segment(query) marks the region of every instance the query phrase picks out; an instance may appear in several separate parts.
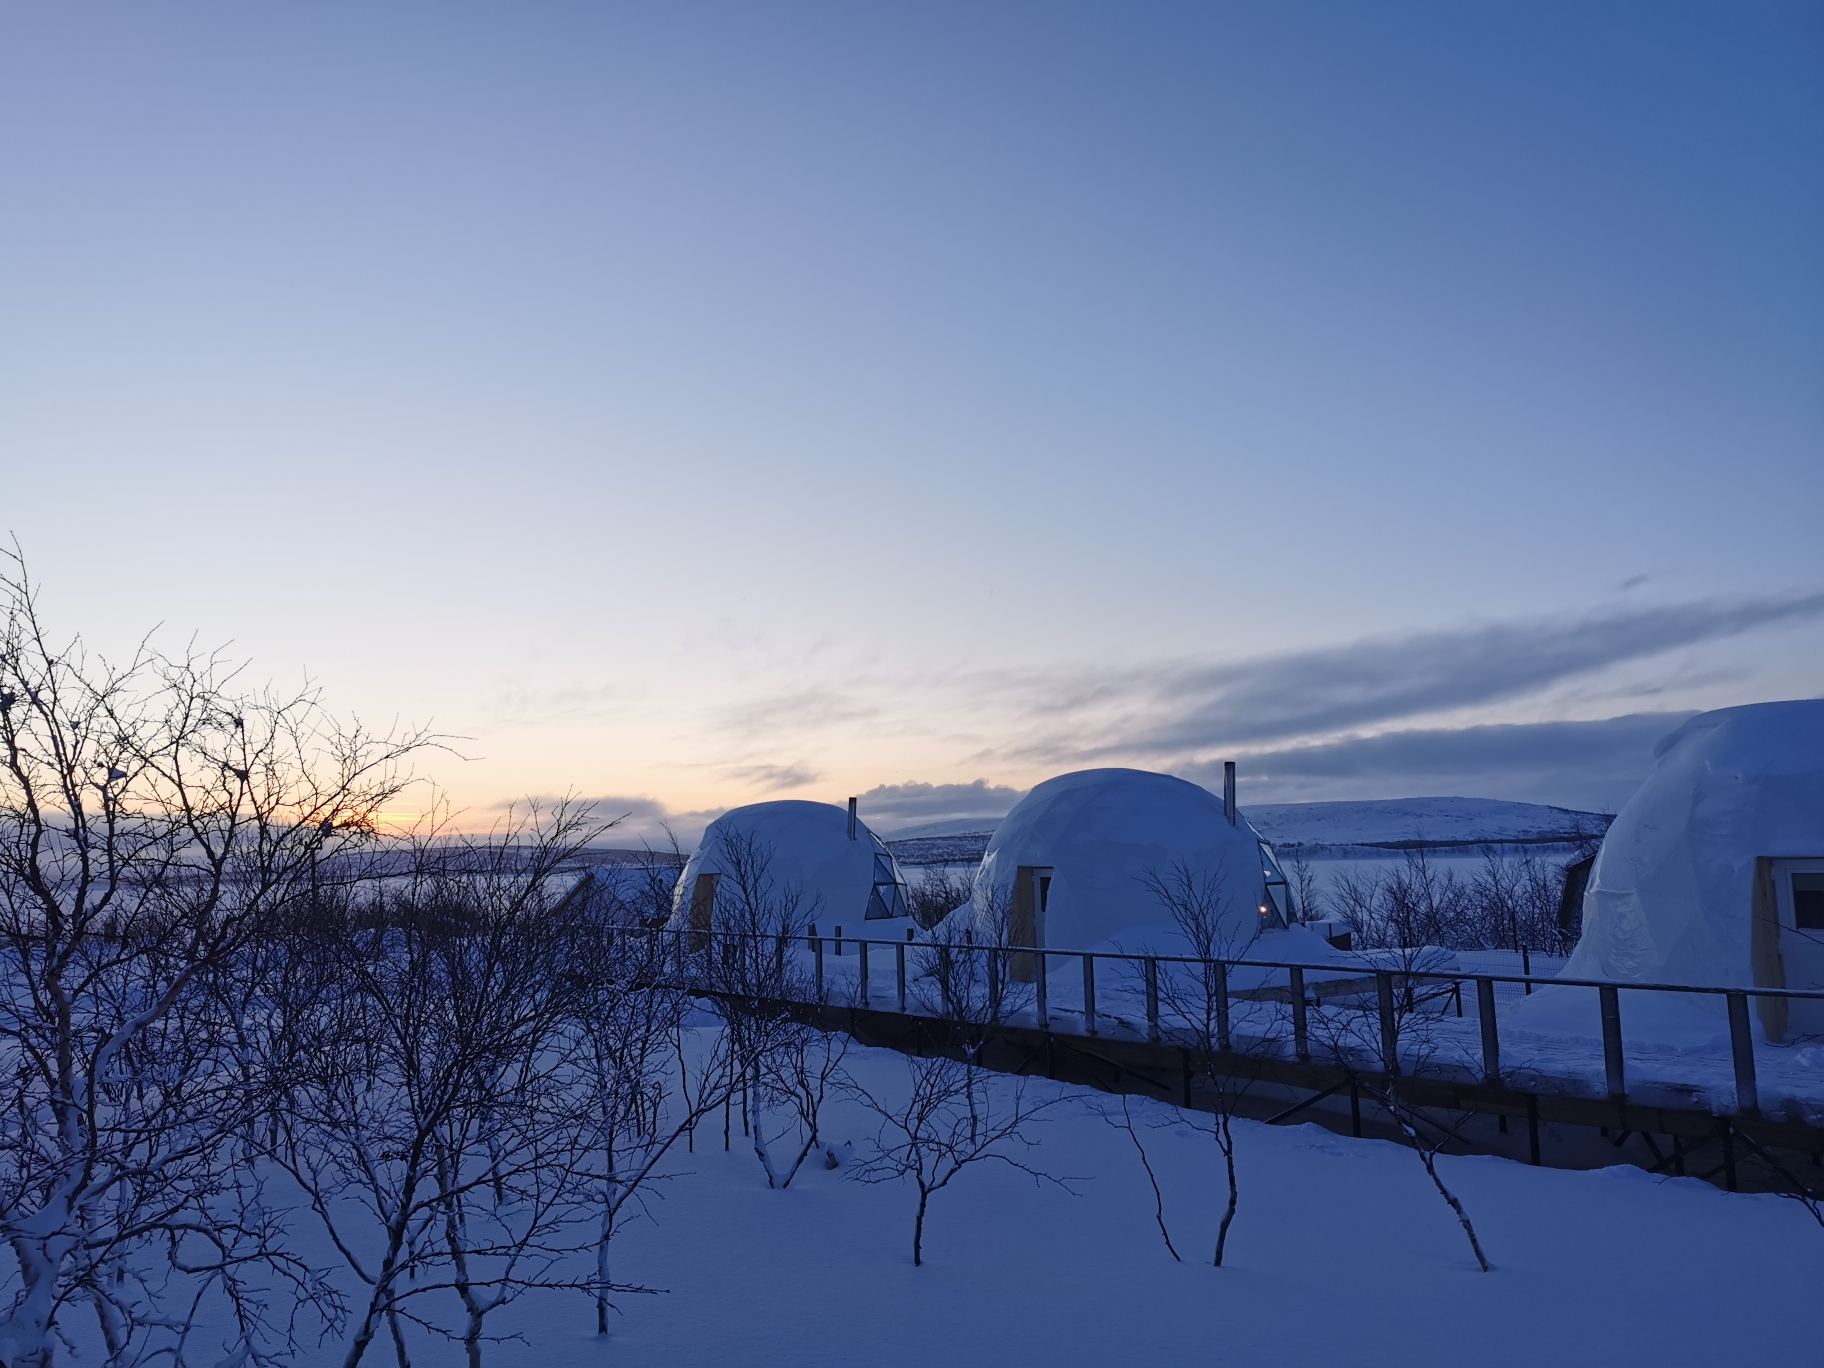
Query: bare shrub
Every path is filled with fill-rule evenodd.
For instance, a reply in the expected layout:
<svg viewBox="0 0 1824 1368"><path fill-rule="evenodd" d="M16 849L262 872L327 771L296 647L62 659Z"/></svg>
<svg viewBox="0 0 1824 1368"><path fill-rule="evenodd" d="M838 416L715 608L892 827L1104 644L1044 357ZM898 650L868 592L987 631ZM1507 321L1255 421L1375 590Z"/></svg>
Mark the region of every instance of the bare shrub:
<svg viewBox="0 0 1824 1368"><path fill-rule="evenodd" d="M682 1138L688 1144L697 1123L724 1101L728 1075L725 1038L715 1039L693 1095L683 1053L691 999L673 983L669 937L645 927L640 908L627 921L600 924L579 948L575 969L587 975L587 992L577 1029L583 1046L581 1072L589 1103L590 1141L576 1162L583 1179L597 1190L594 1301L598 1334L607 1334L611 1296L617 1289L610 1270L611 1243L629 1217L644 1211L644 1198L663 1159Z"/></svg>
<svg viewBox="0 0 1824 1368"><path fill-rule="evenodd" d="M1560 924L1568 866L1530 852L1515 856L1493 846L1483 846L1478 871L1465 879L1420 848L1406 850L1401 866L1395 870L1344 874L1330 894L1340 918L1351 926L1357 947L1386 948L1428 945L1457 950L1526 949L1566 953L1576 941L1576 930Z"/></svg>
<svg viewBox="0 0 1824 1368"><path fill-rule="evenodd" d="M973 1058L990 1028L1032 1005L1034 989L1015 973L1021 961L1033 957L1033 948L1013 944L1011 899L1005 889L984 882L966 916L956 918L943 940L920 951L915 993L923 1011L966 1028L957 1034Z"/></svg>
<svg viewBox="0 0 1824 1368"><path fill-rule="evenodd" d="M922 1266L924 1232L930 1200L970 1167L994 1162L1016 1169L1040 1184L1053 1184L1070 1191L1066 1181L1040 1171L1026 1159L1037 1143L1030 1133L1033 1124L1055 1101L1035 1101L1024 1079L1002 1079L997 1087L977 1078L978 1066L946 1057L906 1059L909 1087L904 1098L886 1098L858 1087L855 1093L881 1122L873 1149L852 1172L858 1180L869 1183L912 1180L918 1193L912 1240L913 1265Z"/></svg>
<svg viewBox="0 0 1824 1368"><path fill-rule="evenodd" d="M1236 1108L1250 1084L1231 1067L1234 1054L1269 1050L1272 1031L1256 1031L1242 1047L1231 1029L1231 996L1226 963L1243 958L1259 931L1255 897L1243 897L1242 880L1231 880L1226 862L1204 870L1180 861L1163 871L1148 869L1143 882L1186 940L1198 962L1190 966L1167 966L1157 979L1161 1011L1178 1022L1196 1074L1204 1079L1213 1103L1210 1123L1184 1116L1184 1122L1211 1135L1223 1166L1227 1196L1214 1243L1213 1266L1222 1267L1228 1238L1239 1206L1239 1183L1233 1123ZM1122 1122L1152 1177L1150 1163L1124 1106ZM1158 1220L1169 1250L1176 1256L1161 1211Z"/></svg>
<svg viewBox="0 0 1824 1368"><path fill-rule="evenodd" d="M673 833L666 828L666 845L656 849L642 840L645 859L635 864L615 868L608 892L613 909L610 915L617 924L653 928L663 927L673 913L677 881L687 861Z"/></svg>
<svg viewBox="0 0 1824 1368"><path fill-rule="evenodd" d="M404 788L409 757L432 742L423 732L376 734L336 721L309 688L293 696L242 689L218 656L162 654L146 645L120 666L89 654L79 638L52 640L17 552L0 583L0 1067L14 1088L0 1142L0 1231L13 1255L0 1342L11 1340L13 1365L48 1364L70 1313L81 1306L93 1314L110 1361L183 1360L197 1315L227 1304L231 1355L270 1355L296 1346L307 1323L336 1324L336 1298L283 1244L283 1227L249 1161L250 1133L269 1105L271 1085L245 1047L244 1025L263 1014L272 963L266 930L307 914L325 882L369 847L383 807Z"/></svg>
<svg viewBox="0 0 1824 1368"><path fill-rule="evenodd" d="M1406 850L1401 868L1372 876L1346 875L1337 882L1335 897L1345 920L1351 926L1356 946L1366 948L1387 947L1454 946L1464 938L1479 936L1471 891L1450 869L1440 868L1423 847Z"/></svg>
<svg viewBox="0 0 1824 1368"><path fill-rule="evenodd" d="M809 1157L820 1150L829 1168L838 1166L837 1152L823 1144L820 1113L831 1093L847 1093L851 1088L843 1067L849 1037L801 1025L780 1035L774 1047L755 1061L751 1078L752 1117L750 1122L755 1151L767 1176L769 1187L786 1190ZM781 1110L788 1115L786 1127L774 1140L789 1136L785 1155L777 1158L766 1136L771 1114Z"/></svg>
<svg viewBox="0 0 1824 1368"><path fill-rule="evenodd" d="M1560 939L1558 915L1563 893L1563 872L1559 866L1546 864L1530 853L1516 860L1491 847L1483 847L1481 868L1470 884L1469 894L1475 917L1474 939L1482 946L1500 946L1514 950L1556 948Z"/></svg>
<svg viewBox="0 0 1824 1368"><path fill-rule="evenodd" d="M909 910L912 919L922 930L931 931L946 917L971 899L973 888L973 870L959 870L948 866L936 865L924 867L918 882L910 887Z"/></svg>
<svg viewBox="0 0 1824 1368"><path fill-rule="evenodd" d="M1290 876L1295 904L1295 916L1298 921L1305 922L1324 919L1323 895L1318 891L1316 874L1301 848L1293 847L1289 858L1283 860L1283 866Z"/></svg>
<svg viewBox="0 0 1824 1368"><path fill-rule="evenodd" d="M578 1088L580 1043L572 1026L594 1002L586 959L596 928L568 920L560 873L599 828L585 807L561 805L489 840L421 840L412 848L409 874L384 881L357 924L299 936L269 1046L270 1065L287 1079L271 1154L300 1187L344 1262L366 1291L343 1362L353 1367L384 1327L405 1360L404 1322L461 1343L471 1367L480 1363L488 1316L533 1288L570 1288L602 1296L598 1282L566 1271L570 1257L591 1247L589 1189L577 1160L588 1152L595 1121L588 1089ZM427 1301L438 1294L460 1304L453 1326Z"/></svg>
<svg viewBox="0 0 1824 1368"><path fill-rule="evenodd" d="M793 944L806 936L821 905L796 885L775 877L773 848L749 831L723 834L717 850L721 871L714 912L716 933L696 960L697 983L722 1026L725 1099L740 1092L743 1124L770 1187L784 1190L820 1143L820 1111L830 1091L845 1087L841 1068L844 1046L799 1017L796 1004L813 1001L817 992ZM785 1155L776 1155L767 1137L771 1116L781 1110L789 1116L773 1141L792 1131Z"/></svg>
<svg viewBox="0 0 1824 1368"><path fill-rule="evenodd" d="M1434 948L1410 946L1361 958L1378 973L1374 993L1337 997L1310 1018L1313 1054L1340 1068L1353 1088L1375 1100L1420 1161L1431 1183L1458 1221L1481 1271L1488 1272L1490 1265L1465 1206L1439 1173L1437 1159L1446 1143L1461 1138L1447 1121L1440 1121L1413 1104L1401 1091L1401 1076L1421 1074L1433 1065L1445 1042L1437 1027L1441 1010L1453 991L1451 985L1433 976L1448 967L1448 960Z"/></svg>

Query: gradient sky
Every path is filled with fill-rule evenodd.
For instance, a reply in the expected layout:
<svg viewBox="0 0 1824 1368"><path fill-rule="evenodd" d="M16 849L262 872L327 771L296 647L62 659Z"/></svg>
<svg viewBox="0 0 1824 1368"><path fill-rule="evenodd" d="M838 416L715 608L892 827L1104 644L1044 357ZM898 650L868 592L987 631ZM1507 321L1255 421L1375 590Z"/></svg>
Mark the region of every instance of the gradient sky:
<svg viewBox="0 0 1824 1368"><path fill-rule="evenodd" d="M1257 800L1458 792L1613 807L1679 711L1820 693L1824 652L1824 5L1633 5L1 5L0 28L0 528L19 537L54 620L117 652L146 627L231 645L261 679L317 678L338 708L426 723L470 739L428 768L477 819L520 794L600 794L649 823L773 795L869 801L882 825L998 808L1038 778L1088 764L1135 764L1201 778L1235 754Z"/></svg>

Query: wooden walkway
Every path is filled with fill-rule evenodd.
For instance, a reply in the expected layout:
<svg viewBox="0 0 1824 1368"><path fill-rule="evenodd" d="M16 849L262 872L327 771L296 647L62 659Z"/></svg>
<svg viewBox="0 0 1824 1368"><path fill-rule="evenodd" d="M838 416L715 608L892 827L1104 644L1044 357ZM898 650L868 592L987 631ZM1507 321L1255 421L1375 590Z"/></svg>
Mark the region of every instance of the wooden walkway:
<svg viewBox="0 0 1824 1368"><path fill-rule="evenodd" d="M1087 1035L1006 1023L984 1025L850 1005L780 1004L811 1025L848 1034L860 1043L910 1054L962 1057L968 1045L976 1063L1002 1073L1044 1077L1109 1093L1147 1096L1190 1110L1213 1111L1217 1102L1211 1072L1244 1086L1226 1088L1235 1113L1274 1123L1314 1122L1340 1134L1397 1140L1400 1132L1373 1097L1383 1090L1419 1114L1452 1153L1486 1153L1553 1167L1590 1168L1625 1162L1659 1174L1696 1176L1732 1190L1783 1191L1824 1197L1824 1126L1751 1115L1720 1116L1711 1111L1579 1094L1576 1080L1536 1088L1480 1083L1416 1073L1389 1077L1332 1064L1239 1052L1217 1053L1200 1069L1192 1049L1170 1042Z"/></svg>

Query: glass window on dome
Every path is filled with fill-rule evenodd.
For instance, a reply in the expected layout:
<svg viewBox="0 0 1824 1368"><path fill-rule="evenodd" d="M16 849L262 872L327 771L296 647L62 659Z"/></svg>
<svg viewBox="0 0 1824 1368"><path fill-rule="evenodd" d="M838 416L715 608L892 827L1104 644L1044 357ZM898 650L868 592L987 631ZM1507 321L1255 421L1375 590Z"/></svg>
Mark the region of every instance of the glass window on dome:
<svg viewBox="0 0 1824 1368"><path fill-rule="evenodd" d="M1795 872L1790 875L1795 930L1824 930L1824 872Z"/></svg>

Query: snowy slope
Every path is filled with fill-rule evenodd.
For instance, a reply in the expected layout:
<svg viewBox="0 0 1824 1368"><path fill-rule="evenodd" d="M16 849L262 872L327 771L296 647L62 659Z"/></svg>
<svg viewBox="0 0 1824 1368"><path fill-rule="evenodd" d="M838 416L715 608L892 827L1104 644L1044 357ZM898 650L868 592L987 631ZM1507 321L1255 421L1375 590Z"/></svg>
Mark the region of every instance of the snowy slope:
<svg viewBox="0 0 1824 1368"><path fill-rule="evenodd" d="M1538 1168L1495 1157L1440 1157L1438 1168L1473 1220L1494 1272L1478 1273L1458 1224L1410 1150L1384 1140L1350 1140L1314 1126L1235 1121L1241 1201L1224 1269L1209 1267L1223 1171L1214 1143L1171 1107L1139 1097L1128 1105L1159 1186L1159 1210L1184 1261L1169 1255L1154 1218L1154 1195L1132 1138L1103 1118L1119 1100L1031 1078L1024 1086L1058 1102L1012 1157L1068 1184L1069 1190L995 1163L970 1170L932 1200L922 1267L912 1267L909 1248L916 1193L907 1182L857 1183L853 1169L808 1165L788 1191L769 1191L735 1108L724 1153L720 1115L668 1158L645 1206L614 1242L610 1276L651 1292L622 1294L608 1336L596 1335L592 1305L576 1292L533 1292L489 1319L488 1368L600 1368L695 1365L741 1368L924 1368L928 1365L1342 1364L1399 1368L1436 1361L1484 1365L1817 1363L1816 1283L1824 1234L1800 1205L1775 1195L1732 1195L1692 1178L1657 1178L1632 1165L1581 1172ZM879 1097L902 1095L910 1062L892 1052L854 1047L847 1062L856 1081ZM865 1155L877 1125L846 1097L825 1107L823 1137ZM301 1257L335 1271L340 1262L296 1196L289 1219ZM461 1363L461 1348L414 1325L406 1332L413 1363ZM412 1303L435 1326L461 1325L453 1291ZM72 1362L101 1361L90 1320L71 1315ZM230 1327L218 1323L196 1335L194 1364L217 1363ZM304 1365L340 1363L345 1348L334 1335L301 1356ZM391 1345L376 1342L364 1364L395 1363ZM1004 1096L1016 1081L995 1075L984 1086ZM1701 1295L1677 1270L1702 1269Z"/></svg>
<svg viewBox="0 0 1824 1368"><path fill-rule="evenodd" d="M1576 842L1581 836L1602 834L1610 820L1608 816L1558 807L1500 800L1459 797L1425 797L1405 799L1324 802L1247 806L1242 810L1258 831L1277 848L1343 847L1408 848L1419 844L1428 847L1472 847L1478 845L1544 845Z"/></svg>
<svg viewBox="0 0 1824 1368"><path fill-rule="evenodd" d="M903 867L974 864L980 861L992 836L990 831L954 835L921 837L887 841L886 845L898 864Z"/></svg>
<svg viewBox="0 0 1824 1368"><path fill-rule="evenodd" d="M883 834L883 839L896 841L944 837L981 836L985 838L993 833L999 822L999 817L975 817L932 822L893 830Z"/></svg>
<svg viewBox="0 0 1824 1368"><path fill-rule="evenodd" d="M928 1365L1342 1364L1399 1368L1438 1360L1482 1365L1808 1363L1817 1361L1815 1285L1824 1235L1799 1205L1772 1195L1729 1195L1694 1179L1662 1179L1629 1166L1572 1173L1487 1157L1443 1158L1439 1168L1474 1220L1495 1271L1478 1273L1460 1229L1411 1152L1386 1141L1345 1139L1317 1127L1237 1121L1241 1202L1224 1269L1210 1268L1221 1168L1213 1143L1163 1105L1136 1098L1129 1105L1161 1185L1165 1219L1185 1261L1174 1262L1155 1226L1153 1195L1130 1138L1096 1114L1115 1099L1073 1095L1033 1132L1039 1146L1019 1160L1070 1181L1075 1195L994 1164L968 1173L932 1201L924 1267L913 1268L909 1248L915 1193L899 1183L870 1187L817 1167L784 1192L769 1191L734 1116L730 1152L723 1153L720 1121L674 1162L647 1221L616 1241L614 1276L661 1292L623 1297L609 1336L596 1338L587 1304L553 1295L513 1307L500 1329L522 1331L526 1341L489 1347L484 1361L499 1368L583 1368L683 1364L745 1368L924 1368ZM891 1092L907 1066L886 1052L857 1050L850 1062L867 1087ZM831 1105L826 1134L864 1147L873 1129L856 1107ZM455 1362L451 1348L420 1339L414 1362ZM1668 1269L1702 1266L1703 1295ZM1034 1091L1066 1095L1067 1089L1030 1079Z"/></svg>

